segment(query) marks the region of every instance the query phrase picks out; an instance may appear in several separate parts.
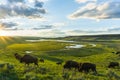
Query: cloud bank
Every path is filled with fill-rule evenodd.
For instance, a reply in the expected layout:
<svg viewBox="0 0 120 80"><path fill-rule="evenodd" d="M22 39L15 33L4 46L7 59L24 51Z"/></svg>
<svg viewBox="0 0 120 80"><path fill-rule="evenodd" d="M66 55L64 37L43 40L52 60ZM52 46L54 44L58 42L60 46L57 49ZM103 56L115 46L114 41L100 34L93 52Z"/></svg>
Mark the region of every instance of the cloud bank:
<svg viewBox="0 0 120 80"><path fill-rule="evenodd" d="M0 13L0 18L4 18L9 17L18 16L32 18L41 18L43 13L44 15L46 12L47 11L43 8L43 4L45 4L40 0L5 0L1 2L0 3L0 9L1 15Z"/></svg>
<svg viewBox="0 0 120 80"><path fill-rule="evenodd" d="M19 29L15 26L19 25L17 23L9 22L1 22L0 25L0 29L3 30L17 30Z"/></svg>
<svg viewBox="0 0 120 80"><path fill-rule="evenodd" d="M51 25L42 25L39 27L35 27L31 29L34 30L43 30L48 29L52 29L54 27Z"/></svg>
<svg viewBox="0 0 120 80"><path fill-rule="evenodd" d="M95 1L93 2L89 2L87 3L83 6L82 6L77 10L68 16L69 19L79 19L83 18L96 19L119 19L120 17L120 1L107 0L106 2L99 2L99 0L98 1L92 0L89 1ZM75 0L78 1L79 3L82 2L86 2L90 0Z"/></svg>
<svg viewBox="0 0 120 80"><path fill-rule="evenodd" d="M66 35L70 35L68 36L74 35L72 36L77 35L93 35L97 34L95 35L102 34L119 34L120 30L120 27L116 27L114 28L109 28L105 30L87 30L89 31L81 30L71 30L66 32Z"/></svg>

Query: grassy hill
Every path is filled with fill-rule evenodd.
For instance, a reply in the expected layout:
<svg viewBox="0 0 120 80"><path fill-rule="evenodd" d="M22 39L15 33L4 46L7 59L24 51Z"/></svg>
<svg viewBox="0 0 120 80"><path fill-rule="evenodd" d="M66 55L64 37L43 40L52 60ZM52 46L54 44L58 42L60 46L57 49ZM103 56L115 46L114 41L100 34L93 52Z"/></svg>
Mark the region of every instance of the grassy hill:
<svg viewBox="0 0 120 80"><path fill-rule="evenodd" d="M97 36L76 36L61 38L50 38L54 41L49 40L51 39L46 37L47 41L43 41L31 42L25 40L38 40L42 38L36 37L4 37L5 40L4 41L1 37L0 40L0 80L119 80L120 78L120 67L116 67L115 69L108 69L107 67L109 63L110 62L115 61L120 63L120 57L112 52L115 51L119 51L120 47L120 43L119 42L120 38L119 35L102 35ZM63 74L63 66L66 60L73 60L79 62L88 62L96 64L98 74L93 74L95 73L91 72L87 74L83 72L76 72L73 70L65 70ZM43 63L39 62L39 67L35 67L32 63L30 66L26 66L22 63L15 59L14 54L14 53L18 53L23 56L25 54L29 54L37 57L38 59L43 58L45 61L45 63ZM85 45L84 47L78 48L66 48L66 46L70 46L74 44L75 45ZM75 42L65 42L55 41L56 40L71 40ZM64 63L61 65L57 65L56 62L57 62L60 61ZM94 46L90 44L94 44L96 46ZM29 52L31 53L26 53Z"/></svg>
<svg viewBox="0 0 120 80"><path fill-rule="evenodd" d="M76 41L91 41L93 41L91 42L100 41L115 41L113 40L117 41L116 40L120 41L120 34L110 34L112 35L109 34L107 35L92 35L78 36L69 36L65 37L61 38L63 37L57 39L71 40Z"/></svg>

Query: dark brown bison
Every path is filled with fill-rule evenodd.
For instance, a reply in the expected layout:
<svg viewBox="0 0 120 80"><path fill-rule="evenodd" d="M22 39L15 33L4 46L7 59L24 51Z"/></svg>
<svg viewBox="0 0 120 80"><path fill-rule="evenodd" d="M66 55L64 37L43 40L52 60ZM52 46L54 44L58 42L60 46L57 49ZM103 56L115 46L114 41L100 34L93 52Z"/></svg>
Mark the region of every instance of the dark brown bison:
<svg viewBox="0 0 120 80"><path fill-rule="evenodd" d="M39 61L43 63L44 63L44 59L41 58Z"/></svg>
<svg viewBox="0 0 120 80"><path fill-rule="evenodd" d="M116 52L111 52L114 53Z"/></svg>
<svg viewBox="0 0 120 80"><path fill-rule="evenodd" d="M120 51L119 51L117 52L116 53L116 54L120 54Z"/></svg>
<svg viewBox="0 0 120 80"><path fill-rule="evenodd" d="M108 68L114 68L119 66L119 63L117 62L110 62L108 66Z"/></svg>
<svg viewBox="0 0 120 80"><path fill-rule="evenodd" d="M113 52L111 53L120 54L120 51L116 51L118 52Z"/></svg>
<svg viewBox="0 0 120 80"><path fill-rule="evenodd" d="M21 56L17 53L15 53L15 58L17 59L22 63L24 63L28 65L31 63L33 63L38 66L38 58L32 56L27 54L26 53L23 57Z"/></svg>
<svg viewBox="0 0 120 80"><path fill-rule="evenodd" d="M79 66L79 63L75 61L69 60L68 62L67 60L63 67L65 68L63 69L70 69L75 68L73 69L78 70Z"/></svg>
<svg viewBox="0 0 120 80"><path fill-rule="evenodd" d="M92 71L96 73L97 73L96 69L96 65L92 63L80 63L79 67L78 71L79 69L79 72L83 72L83 71L87 73L91 70Z"/></svg>
<svg viewBox="0 0 120 80"><path fill-rule="evenodd" d="M14 55L16 59L20 61L20 59L23 57L17 53L14 54Z"/></svg>

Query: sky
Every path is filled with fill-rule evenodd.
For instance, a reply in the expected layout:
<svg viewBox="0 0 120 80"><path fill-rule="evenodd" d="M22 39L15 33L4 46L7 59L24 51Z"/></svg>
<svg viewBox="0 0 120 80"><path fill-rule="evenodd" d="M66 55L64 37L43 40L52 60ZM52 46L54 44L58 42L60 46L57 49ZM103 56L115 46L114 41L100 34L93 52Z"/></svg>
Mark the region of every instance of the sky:
<svg viewBox="0 0 120 80"><path fill-rule="evenodd" d="M110 34L120 34L120 0L0 0L0 36L29 36L48 37L58 37L71 36L90 35Z"/></svg>

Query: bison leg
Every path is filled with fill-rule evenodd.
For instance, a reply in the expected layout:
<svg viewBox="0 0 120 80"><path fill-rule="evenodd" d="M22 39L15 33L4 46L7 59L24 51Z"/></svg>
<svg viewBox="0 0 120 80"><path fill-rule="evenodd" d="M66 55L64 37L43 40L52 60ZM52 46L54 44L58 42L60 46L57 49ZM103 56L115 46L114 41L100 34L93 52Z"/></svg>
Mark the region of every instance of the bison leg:
<svg viewBox="0 0 120 80"><path fill-rule="evenodd" d="M63 72L62 70L63 74L67 71L69 70L65 68L63 68Z"/></svg>
<svg viewBox="0 0 120 80"><path fill-rule="evenodd" d="M90 71L87 69L83 71L86 73L88 73Z"/></svg>
<svg viewBox="0 0 120 80"><path fill-rule="evenodd" d="M38 63L34 63L34 64L38 66Z"/></svg>
<svg viewBox="0 0 120 80"><path fill-rule="evenodd" d="M29 66L29 64L27 63L25 63L25 66Z"/></svg>
<svg viewBox="0 0 120 80"><path fill-rule="evenodd" d="M91 70L96 74L97 74L96 68L92 68Z"/></svg>
<svg viewBox="0 0 120 80"><path fill-rule="evenodd" d="M28 66L29 66L29 63L25 64Z"/></svg>
<svg viewBox="0 0 120 80"><path fill-rule="evenodd" d="M81 69L77 70L80 72L83 72L83 70Z"/></svg>
<svg viewBox="0 0 120 80"><path fill-rule="evenodd" d="M97 73L96 68L94 71L96 75Z"/></svg>

